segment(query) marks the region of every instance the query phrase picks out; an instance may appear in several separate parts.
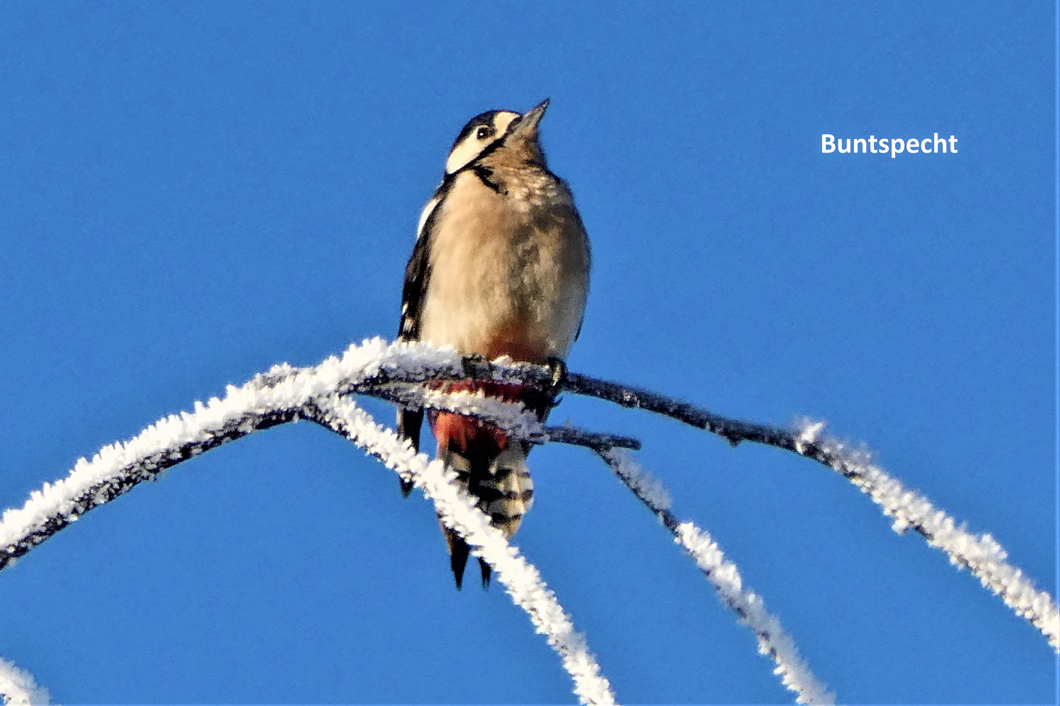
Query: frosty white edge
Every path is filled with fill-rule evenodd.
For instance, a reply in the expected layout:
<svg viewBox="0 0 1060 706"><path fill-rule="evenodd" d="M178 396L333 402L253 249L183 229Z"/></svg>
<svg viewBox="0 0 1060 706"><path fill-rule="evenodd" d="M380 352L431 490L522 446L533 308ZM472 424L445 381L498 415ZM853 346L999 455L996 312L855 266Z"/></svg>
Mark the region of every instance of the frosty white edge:
<svg viewBox="0 0 1060 706"><path fill-rule="evenodd" d="M243 422L248 412L262 414L274 410L305 409L307 417L315 407L330 425L420 487L434 500L440 515L462 534L477 554L490 563L513 600L529 614L537 631L545 634L551 647L557 652L574 683L574 692L584 704L614 704L613 692L585 642L535 568L523 559L498 530L490 526L488 517L449 483L443 463L431 463L426 455L414 453L409 443L375 424L368 415L334 393L378 374L384 366L409 371L451 368L460 371L460 358L454 351L402 344L388 344L379 337L349 348L341 358L331 357L313 369L295 370L281 365L269 372L274 384L264 384L260 377L241 387L228 386L224 400L212 397L206 405L196 403L194 412L166 417L127 442L106 446L90 461L81 458L67 477L33 492L24 507L5 511L0 521L0 547L15 545L58 516L74 519L86 510L76 500L103 481L118 477L144 460L208 439L234 422ZM521 416L517 412L511 423L517 427ZM253 423L247 420L245 432L252 431Z"/></svg>
<svg viewBox="0 0 1060 706"><path fill-rule="evenodd" d="M670 496L659 480L645 471L622 449L612 449L598 452L619 478L662 522L700 568L708 582L713 586L723 604L737 615L738 621L753 632L759 644L759 652L769 656L776 665L774 672L779 675L784 686L796 694L796 702L802 704L835 704L835 697L817 677L799 654L792 638L782 627L778 618L768 613L762 598L744 585L738 567L725 557L721 549L708 533L689 521L680 521L670 513Z"/></svg>
<svg viewBox="0 0 1060 706"><path fill-rule="evenodd" d="M49 695L47 691L37 685L31 675L0 657L0 698L4 703L14 706L25 706L49 703Z"/></svg>

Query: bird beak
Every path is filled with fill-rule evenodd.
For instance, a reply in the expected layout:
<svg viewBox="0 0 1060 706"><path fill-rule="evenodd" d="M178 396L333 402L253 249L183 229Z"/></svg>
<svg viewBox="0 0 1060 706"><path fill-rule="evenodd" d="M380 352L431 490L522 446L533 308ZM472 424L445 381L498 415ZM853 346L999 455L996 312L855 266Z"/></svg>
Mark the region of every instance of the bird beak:
<svg viewBox="0 0 1060 706"><path fill-rule="evenodd" d="M520 136L523 135L531 135L536 132L537 126L544 114L549 104L549 99L546 99L540 104L519 118L517 124L511 134Z"/></svg>

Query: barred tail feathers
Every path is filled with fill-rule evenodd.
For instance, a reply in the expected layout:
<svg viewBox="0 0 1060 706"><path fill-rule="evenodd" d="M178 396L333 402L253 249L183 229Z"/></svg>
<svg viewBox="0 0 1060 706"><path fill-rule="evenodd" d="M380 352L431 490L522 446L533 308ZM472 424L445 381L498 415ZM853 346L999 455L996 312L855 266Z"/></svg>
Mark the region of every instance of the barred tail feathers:
<svg viewBox="0 0 1060 706"><path fill-rule="evenodd" d="M528 447L521 442L512 440L500 429L475 419L445 412L429 412L429 422L438 444L438 456L457 473L457 481L477 502L477 506L491 518L493 524L510 538L517 532L524 516L533 503L533 484L526 461ZM449 550L452 570L458 589L462 584L462 579L469 553L466 543L456 533L442 526ZM522 391L516 386L506 385L504 390L487 389L487 393L508 398L519 397ZM491 576L489 566L479 560L483 585L487 587ZM471 383L477 387L496 387L498 383Z"/></svg>

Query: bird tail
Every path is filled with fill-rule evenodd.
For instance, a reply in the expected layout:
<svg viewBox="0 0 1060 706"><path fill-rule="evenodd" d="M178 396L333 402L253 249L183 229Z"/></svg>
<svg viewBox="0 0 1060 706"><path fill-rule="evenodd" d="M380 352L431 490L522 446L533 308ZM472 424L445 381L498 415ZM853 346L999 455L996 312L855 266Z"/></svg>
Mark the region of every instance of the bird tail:
<svg viewBox="0 0 1060 706"><path fill-rule="evenodd" d="M446 412L429 412L428 416L432 430L438 443L438 457L456 472L458 484L476 500L476 506L489 516L492 524L511 538L518 530L533 501L533 484L526 461L529 448L524 442L511 439L497 427L473 418ZM502 383L473 381L448 384L448 389L483 390L487 395L522 401L535 409L540 392L520 386ZM456 586L460 588L470 549L457 533L441 524L448 545ZM490 567L479 558L483 586L488 587L491 576Z"/></svg>
<svg viewBox="0 0 1060 706"><path fill-rule="evenodd" d="M420 434L424 413L423 409L413 410L399 407L397 414L397 432L400 439L409 439L414 451L418 453L420 446ZM403 478L399 478L402 497L408 498L413 488L412 482Z"/></svg>

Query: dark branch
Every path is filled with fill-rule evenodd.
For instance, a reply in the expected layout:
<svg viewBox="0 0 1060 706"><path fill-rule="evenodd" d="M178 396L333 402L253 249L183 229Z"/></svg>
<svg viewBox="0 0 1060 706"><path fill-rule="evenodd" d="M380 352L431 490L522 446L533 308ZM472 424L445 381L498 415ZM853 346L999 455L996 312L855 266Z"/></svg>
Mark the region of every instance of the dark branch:
<svg viewBox="0 0 1060 706"><path fill-rule="evenodd" d="M598 434L572 427L564 426L552 426L544 428L550 442L561 443L586 447L598 452L606 451L615 448L621 448L633 450L641 450L641 443L638 439L616 435Z"/></svg>
<svg viewBox="0 0 1060 706"><path fill-rule="evenodd" d="M642 409L667 416L691 426L699 428L721 436L734 445L742 441L750 441L795 450L795 441L790 432L773 426L744 422L713 413L688 403L635 387L627 386L575 373L568 373L565 389L572 393L599 398L629 408Z"/></svg>

